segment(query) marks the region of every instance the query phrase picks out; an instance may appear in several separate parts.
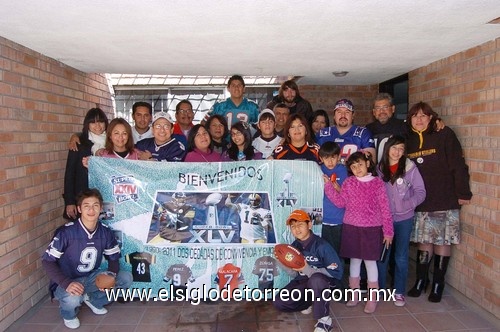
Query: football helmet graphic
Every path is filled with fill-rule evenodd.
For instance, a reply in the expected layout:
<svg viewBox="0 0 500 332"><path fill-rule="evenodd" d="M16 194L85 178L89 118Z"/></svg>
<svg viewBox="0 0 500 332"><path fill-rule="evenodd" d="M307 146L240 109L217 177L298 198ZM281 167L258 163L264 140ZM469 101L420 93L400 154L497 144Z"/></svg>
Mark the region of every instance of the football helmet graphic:
<svg viewBox="0 0 500 332"><path fill-rule="evenodd" d="M261 196L255 193L248 195L249 203L249 205L254 208L256 208L260 207L261 203Z"/></svg>
<svg viewBox="0 0 500 332"><path fill-rule="evenodd" d="M186 199L186 194L183 192L176 192L172 195L172 199L175 201L180 201L184 202Z"/></svg>

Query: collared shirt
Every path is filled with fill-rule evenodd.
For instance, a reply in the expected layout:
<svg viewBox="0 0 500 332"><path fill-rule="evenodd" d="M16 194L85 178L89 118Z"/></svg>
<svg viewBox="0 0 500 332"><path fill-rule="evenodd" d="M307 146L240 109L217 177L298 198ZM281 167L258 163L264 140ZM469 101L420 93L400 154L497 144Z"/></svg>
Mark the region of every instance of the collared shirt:
<svg viewBox="0 0 500 332"><path fill-rule="evenodd" d="M134 144L138 143L137 142L146 138L150 138L154 136L153 135L151 127L149 127L147 131L141 134L136 130L135 126L132 126L132 132Z"/></svg>

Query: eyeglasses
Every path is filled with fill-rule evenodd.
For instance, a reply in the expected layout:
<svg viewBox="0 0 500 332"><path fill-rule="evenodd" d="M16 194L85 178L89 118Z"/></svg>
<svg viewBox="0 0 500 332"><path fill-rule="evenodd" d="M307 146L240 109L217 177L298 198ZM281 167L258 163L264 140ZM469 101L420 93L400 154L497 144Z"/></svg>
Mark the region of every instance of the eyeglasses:
<svg viewBox="0 0 500 332"><path fill-rule="evenodd" d="M172 127L171 126L170 124L155 124L153 127L158 130L162 129L167 130L168 130Z"/></svg>
<svg viewBox="0 0 500 332"><path fill-rule="evenodd" d="M192 115L194 114L193 110L187 110L181 109L176 112L183 114Z"/></svg>
<svg viewBox="0 0 500 332"><path fill-rule="evenodd" d="M239 132L231 132L231 137L239 137L244 135L242 133L238 131Z"/></svg>
<svg viewBox="0 0 500 332"><path fill-rule="evenodd" d="M374 110L379 111L384 110L384 111L388 110L391 106L389 105L383 105L385 106L380 106L374 107Z"/></svg>

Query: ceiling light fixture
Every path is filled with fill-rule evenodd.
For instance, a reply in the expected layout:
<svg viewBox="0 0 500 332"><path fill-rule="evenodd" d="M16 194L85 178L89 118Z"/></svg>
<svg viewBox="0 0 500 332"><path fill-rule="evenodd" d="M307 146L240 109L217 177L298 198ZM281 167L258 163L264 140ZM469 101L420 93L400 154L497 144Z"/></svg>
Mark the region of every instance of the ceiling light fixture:
<svg viewBox="0 0 500 332"><path fill-rule="evenodd" d="M336 77L343 77L347 75L348 73L348 71L335 71L331 73Z"/></svg>

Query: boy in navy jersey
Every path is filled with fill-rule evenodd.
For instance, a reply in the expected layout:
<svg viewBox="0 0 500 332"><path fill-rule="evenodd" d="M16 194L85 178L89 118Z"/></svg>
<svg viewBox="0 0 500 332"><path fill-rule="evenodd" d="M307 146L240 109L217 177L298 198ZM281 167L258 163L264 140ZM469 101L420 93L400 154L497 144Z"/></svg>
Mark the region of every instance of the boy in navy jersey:
<svg viewBox="0 0 500 332"><path fill-rule="evenodd" d="M71 329L79 328L80 324L77 314L83 301L95 314L102 315L108 312L103 306L111 302L106 298L106 293L95 285L96 276L105 271L99 270L103 256L108 260L108 273L114 275L116 279L115 288L128 288L132 282L132 276L130 272L119 271L120 249L112 230L100 223L98 219L103 203L102 197L98 189L88 189L81 193L77 199L77 208L81 216L78 220L65 224L57 229L51 242L42 257L42 264L50 280L50 289L52 296L59 300L60 313L64 321L65 326Z"/></svg>
<svg viewBox="0 0 500 332"><path fill-rule="evenodd" d="M344 181L348 176L348 173L346 167L340 163L340 154L341 150L339 144L329 141L322 144L319 151L319 157L322 163L321 168L324 174L324 178L325 182L330 181L334 183L338 183L341 186ZM340 242L342 230L342 225L345 209L336 207L324 194L323 205L322 237L338 252L340 251Z"/></svg>
<svg viewBox="0 0 500 332"><path fill-rule="evenodd" d="M296 210L291 213L286 222L296 240L291 245L299 250L306 257L306 263L304 267L300 269L294 269L296 277L289 284L284 287L289 293L299 291L303 294L300 299L290 297L288 298L277 296L274 305L278 310L288 312L301 311L305 314L310 313L312 308L313 316L317 321L314 332L329 332L332 328L332 320L329 314L329 302L321 297L325 289L336 287L336 284L342 276L342 266L339 257L331 245L323 239L311 232L312 222L309 215L305 212L301 210ZM310 295L306 298L306 289L313 289L315 301L313 301Z"/></svg>

